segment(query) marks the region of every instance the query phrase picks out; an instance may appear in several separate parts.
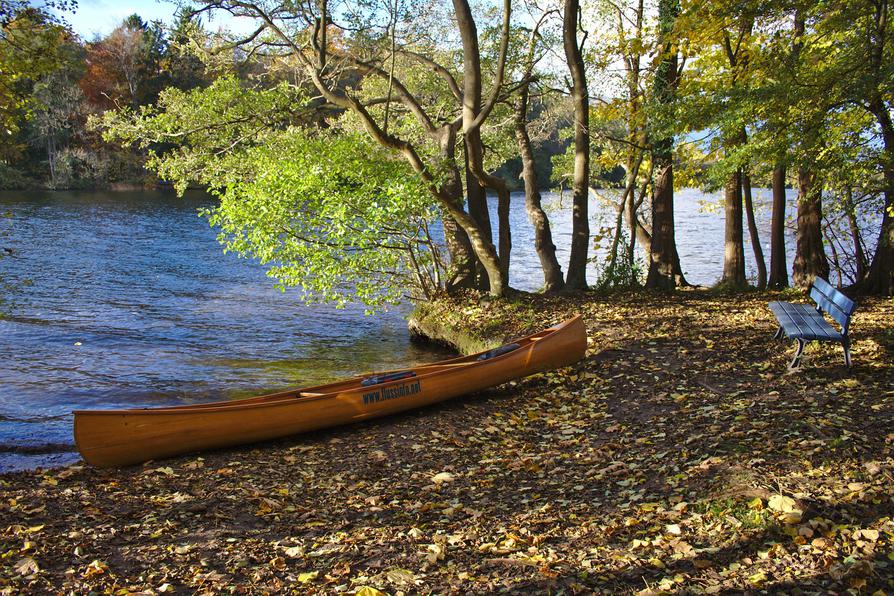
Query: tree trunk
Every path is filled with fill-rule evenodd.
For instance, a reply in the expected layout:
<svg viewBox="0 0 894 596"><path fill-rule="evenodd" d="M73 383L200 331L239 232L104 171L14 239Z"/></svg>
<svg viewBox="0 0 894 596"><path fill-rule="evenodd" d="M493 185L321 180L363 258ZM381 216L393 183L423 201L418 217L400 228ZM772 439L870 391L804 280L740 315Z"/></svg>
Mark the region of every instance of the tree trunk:
<svg viewBox="0 0 894 596"><path fill-rule="evenodd" d="M796 249L793 271L793 282L800 287L808 287L816 276L828 279L829 273L829 266L823 245L822 228L822 218L821 187L817 183L815 174L804 167L798 169L798 184L799 190L798 197Z"/></svg>
<svg viewBox="0 0 894 596"><path fill-rule="evenodd" d="M747 172L742 172L742 186L746 217L757 270L757 287L762 290L767 288L767 270L762 248L756 223L752 195L752 188L750 176Z"/></svg>
<svg viewBox="0 0 894 596"><path fill-rule="evenodd" d="M482 107L482 81L477 29L468 0L453 0L457 25L461 36L463 48L463 72L462 119L468 166L480 184L497 192L499 202L498 211L500 217L498 271L488 271L492 293L495 285L500 285L500 296L508 286L509 259L511 248L511 230L508 222L510 194L505 181L486 172L483 166L484 148L480 133L480 127L495 102L489 101L487 106ZM501 58L498 65L498 74L493 96L491 100L495 100L502 82L505 53L508 42L508 31L510 6L508 0L504 0L504 28L501 40Z"/></svg>
<svg viewBox="0 0 894 596"><path fill-rule="evenodd" d="M636 212L636 197L632 195L625 205L625 218L630 234L626 249L626 256L629 266L633 267L635 260L635 248L639 233L639 229ZM644 244L644 249L648 254L648 246Z"/></svg>
<svg viewBox="0 0 894 596"><path fill-rule="evenodd" d="M589 135L589 99L584 62L577 36L580 7L579 0L565 0L563 19L563 42L566 59L572 78L571 96L574 109L574 138L575 154L572 189L573 193L572 238L566 283L566 287L571 290L581 290L587 287L586 275L587 257L590 237L588 215L589 162L590 158Z"/></svg>
<svg viewBox="0 0 894 596"><path fill-rule="evenodd" d="M47 144L48 162L50 173L50 183L52 188L55 189L57 185L56 176L56 162L55 164L56 154L52 132L47 135Z"/></svg>
<svg viewBox="0 0 894 596"><path fill-rule="evenodd" d="M844 205L853 245L855 263L854 278L855 281L862 280L868 271L867 262L857 218L856 207L853 201L852 189L849 187L845 189Z"/></svg>
<svg viewBox="0 0 894 596"><path fill-rule="evenodd" d="M445 236L445 241L450 258L450 267L445 284L445 289L450 293L458 289L475 287L475 269L481 263L473 249L468 234L446 210L442 210L442 218ZM442 189L445 195L450 195L456 208L463 209L463 190L460 172L455 160L455 150L456 134L454 129L446 127L440 131L440 135L437 139L442 159L448 165Z"/></svg>
<svg viewBox="0 0 894 596"><path fill-rule="evenodd" d="M560 264L556 256L556 248L553 243L549 220L541 204L542 198L539 189L539 184L531 142L527 127L527 121L529 90L529 79L532 67L535 38L532 34L525 70L525 82L521 88L517 102L514 125L522 166L522 176L524 183L526 212L535 232L534 243L541 265L544 276L544 291L548 293L560 291L565 287Z"/></svg>
<svg viewBox="0 0 894 596"><path fill-rule="evenodd" d="M541 204L542 197L539 191L533 156L528 146L527 150L521 147L523 142L519 141L521 151L523 174L525 185L525 201L526 211L535 233L534 244L540 261L544 276L544 292L559 292L565 287L561 267L556 256L556 248L553 242L548 217Z"/></svg>
<svg viewBox="0 0 894 596"><path fill-rule="evenodd" d="M450 267L445 284L445 290L449 293L459 289L476 287L476 278L474 269L475 263L479 262L474 253L471 243L467 234L447 212L443 212L442 219L444 229L446 246L450 257Z"/></svg>
<svg viewBox="0 0 894 596"><path fill-rule="evenodd" d="M486 190L470 170L468 163L468 153L464 145L464 152L466 156L465 176L467 201L469 214L478 224L483 234L492 241L493 233L487 201ZM489 282L486 271L482 263L477 261L475 267L475 274L476 278L475 287L482 290L487 289Z"/></svg>
<svg viewBox="0 0 894 596"><path fill-rule="evenodd" d="M729 176L725 189L725 243L723 275L720 282L724 286L735 288L743 288L747 286L745 271L742 213L741 172L738 170Z"/></svg>
<svg viewBox="0 0 894 596"><path fill-rule="evenodd" d="M894 215L894 165L894 127L889 109L880 97L874 100L870 107L880 126L882 133L884 151L882 156L885 201L881 226L874 256L866 276L853 286L856 291L867 294L894 295Z"/></svg>
<svg viewBox="0 0 894 596"><path fill-rule="evenodd" d="M674 197L673 188L673 164L671 155L663 155L659 162L659 156L655 156L658 175L654 185L652 204L652 233L650 245L650 264L646 283L646 287L655 289L672 290L676 287L675 270L676 253L673 208Z"/></svg>
<svg viewBox="0 0 894 596"><path fill-rule="evenodd" d="M637 211L644 201L652 178L652 171L650 171L647 178L643 183L639 192L639 198L633 201L627 203L626 214L627 224L631 231L631 237L627 248L629 263L633 265L635 257L634 253L636 242L640 244L644 253L648 256L651 251L651 230L646 228L637 215Z"/></svg>
<svg viewBox="0 0 894 596"><path fill-rule="evenodd" d="M652 205L652 232L649 255L649 268L646 284L648 288L671 290L675 288L679 261L675 241L674 219L673 158L673 132L660 129L650 139L652 146L652 158L657 178L653 184ZM665 106L672 105L675 100L677 80L678 59L677 48L673 45L674 25L680 10L679 0L659 0L658 14L659 38L662 55L654 76L654 94L656 101Z"/></svg>
<svg viewBox="0 0 894 596"><path fill-rule="evenodd" d="M511 240L510 207L511 195L507 186L503 183L502 188L498 188L498 223L499 227L498 232L499 252L500 262L504 279L508 282L512 243Z"/></svg>
<svg viewBox="0 0 894 596"><path fill-rule="evenodd" d="M773 197L771 223L771 249L770 268L768 286L776 289L788 287L788 276L785 247L785 216L786 206L785 183L786 177L785 166L779 162L773 170L772 179L772 193Z"/></svg>
<svg viewBox="0 0 894 596"><path fill-rule="evenodd" d="M894 175L886 171L885 178L886 187L884 213L875 252L867 274L856 287L860 293L893 296L894 292L894 216L894 189Z"/></svg>

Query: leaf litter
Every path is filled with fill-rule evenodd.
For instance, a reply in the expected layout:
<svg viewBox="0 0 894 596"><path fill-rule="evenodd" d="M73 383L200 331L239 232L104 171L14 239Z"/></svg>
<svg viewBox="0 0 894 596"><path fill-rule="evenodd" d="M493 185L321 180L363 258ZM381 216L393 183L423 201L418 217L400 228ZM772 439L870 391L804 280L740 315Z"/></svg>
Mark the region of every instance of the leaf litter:
<svg viewBox="0 0 894 596"><path fill-rule="evenodd" d="M399 416L239 449L196 454L121 470L97 470L84 465L0 475L0 592L102 593L346 593L370 595L425 592L490 593L688 592L714 594L732 591L837 592L890 592L894 587L894 301L863 300L852 322L854 369L843 368L839 346L808 348L802 371L785 373L792 346L772 339L775 327L765 304L779 293L731 295L684 291L672 297L637 294L554 296L519 295L506 303L465 295L460 305L443 301L440 315L471 332L482 329L501 340L539 329L580 311L590 333L587 357L577 365Z"/></svg>

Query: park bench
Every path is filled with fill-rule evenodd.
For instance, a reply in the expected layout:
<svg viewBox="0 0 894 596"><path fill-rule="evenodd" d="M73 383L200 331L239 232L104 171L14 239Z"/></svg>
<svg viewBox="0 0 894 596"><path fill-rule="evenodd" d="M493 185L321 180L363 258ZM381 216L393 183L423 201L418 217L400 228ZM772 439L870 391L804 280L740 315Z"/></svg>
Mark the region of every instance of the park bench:
<svg viewBox="0 0 894 596"><path fill-rule="evenodd" d="M809 295L816 305L781 302L770 302L769 306L780 326L774 338L779 339L784 335L789 339L798 340L797 352L788 368L795 369L801 365L801 358L806 342L813 340L840 343L843 347L846 367L851 367L850 344L848 333L849 322L856 307L854 302L822 278L816 277L809 291ZM824 312L840 325L840 332L825 319Z"/></svg>

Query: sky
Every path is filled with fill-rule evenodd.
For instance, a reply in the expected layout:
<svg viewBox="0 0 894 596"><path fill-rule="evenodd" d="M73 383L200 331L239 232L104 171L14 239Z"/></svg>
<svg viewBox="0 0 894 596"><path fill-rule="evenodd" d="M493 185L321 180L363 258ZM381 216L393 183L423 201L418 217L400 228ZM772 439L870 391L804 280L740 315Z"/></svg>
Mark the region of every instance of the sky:
<svg viewBox="0 0 894 596"><path fill-rule="evenodd" d="M83 40L89 41L98 36L106 36L128 16L136 13L146 22L160 20L168 24L172 23L177 6L174 2L158 0L78 0L78 8L74 11L61 14ZM210 23L206 20L205 25L208 30L216 30L222 26L239 32L253 30L252 23L247 19L222 18L222 16Z"/></svg>

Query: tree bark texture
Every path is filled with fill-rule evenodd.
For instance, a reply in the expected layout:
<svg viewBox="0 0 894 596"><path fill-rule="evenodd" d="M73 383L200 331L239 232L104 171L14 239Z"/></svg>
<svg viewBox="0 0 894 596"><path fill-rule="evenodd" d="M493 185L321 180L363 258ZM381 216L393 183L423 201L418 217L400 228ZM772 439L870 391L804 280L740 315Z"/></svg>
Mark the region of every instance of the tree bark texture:
<svg viewBox="0 0 894 596"><path fill-rule="evenodd" d="M450 258L450 266L444 288L449 292L462 288L475 288L475 268L480 262L474 251L467 233L445 209L442 216L447 250ZM456 133L452 127L443 127L436 136L441 157L448 166L441 190L446 197L451 197L455 208L462 209L464 201L461 175L455 159Z"/></svg>
<svg viewBox="0 0 894 596"><path fill-rule="evenodd" d="M800 287L806 287L810 285L814 278L818 276L828 280L829 272L829 264L824 248L822 230L822 220L821 185L817 184L817 176L811 171L803 167L798 170L798 205L797 216L796 249L793 271L793 282Z"/></svg>
<svg viewBox="0 0 894 596"><path fill-rule="evenodd" d="M532 34L529 45L524 72L524 82L520 90L516 105L514 127L522 165L522 176L524 184L526 213L534 229L534 245L538 255L544 276L544 291L548 293L560 291L565 287L561 267L556 256L556 248L553 242L549 220L541 204L542 199L539 189L539 182L536 170L533 150L527 126L530 77L533 66L533 57L537 36Z"/></svg>
<svg viewBox="0 0 894 596"><path fill-rule="evenodd" d="M578 38L578 19L580 11L579 0L565 0L563 16L563 42L566 59L572 78L571 96L574 109L574 140L575 154L572 187L573 197L572 210L572 238L566 282L566 288L572 290L581 290L587 287L586 274L587 258L590 238L588 209L589 195L589 167L590 157L589 134L589 98L584 61Z"/></svg>
<svg viewBox="0 0 894 596"><path fill-rule="evenodd" d="M657 176L653 186L652 203L652 231L649 254L649 267L646 284L649 289L674 290L679 262L675 241L674 219L673 158L673 134L661 127L660 132L651 136L652 158ZM657 101L666 106L672 105L675 99L677 81L678 53L672 39L674 26L680 7L678 0L660 0L658 10L660 48L662 52L654 77L654 93Z"/></svg>
<svg viewBox="0 0 894 596"><path fill-rule="evenodd" d="M747 286L747 281L745 273L744 244L743 235L741 179L741 173L738 169L728 178L725 190L725 222L723 275L720 284L735 288L743 288Z"/></svg>
<svg viewBox="0 0 894 596"><path fill-rule="evenodd" d="M767 270L755 217L752 194L752 186L750 176L747 172L742 172L742 189L747 223L757 271L757 287L762 290L767 288Z"/></svg>
<svg viewBox="0 0 894 596"><path fill-rule="evenodd" d="M770 238L771 242L770 268L768 286L776 289L788 287L788 274L785 244L786 188L785 190L786 173L784 164L777 164L773 171L772 178L772 206Z"/></svg>
<svg viewBox="0 0 894 596"><path fill-rule="evenodd" d="M673 188L673 165L671 155L665 155L657 165L657 177L654 184L652 203L652 232L650 244L650 264L645 287L664 290L672 290L676 287L675 270L676 253L673 208L674 197Z"/></svg>
<svg viewBox="0 0 894 596"><path fill-rule="evenodd" d="M464 146L464 152L466 156L465 178L466 184L466 194L469 213L478 224L483 234L492 241L493 233L487 201L486 189L481 184L471 171L468 164L468 153ZM484 290L489 287L489 280L484 267L479 260L475 266L476 288Z"/></svg>

